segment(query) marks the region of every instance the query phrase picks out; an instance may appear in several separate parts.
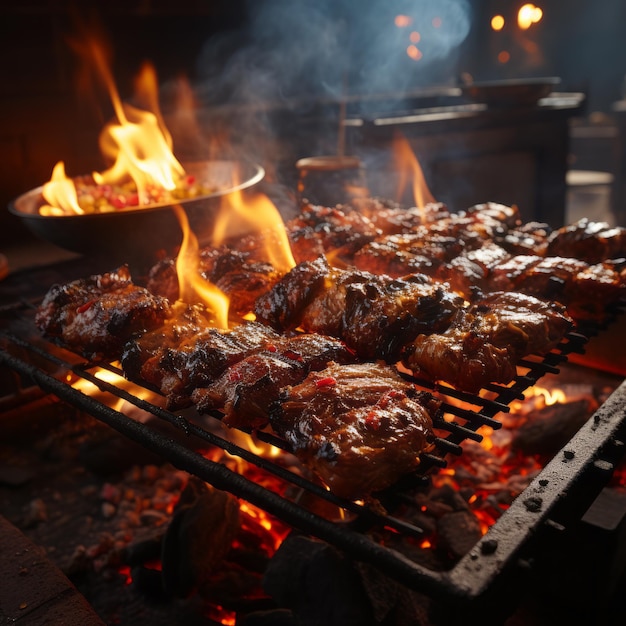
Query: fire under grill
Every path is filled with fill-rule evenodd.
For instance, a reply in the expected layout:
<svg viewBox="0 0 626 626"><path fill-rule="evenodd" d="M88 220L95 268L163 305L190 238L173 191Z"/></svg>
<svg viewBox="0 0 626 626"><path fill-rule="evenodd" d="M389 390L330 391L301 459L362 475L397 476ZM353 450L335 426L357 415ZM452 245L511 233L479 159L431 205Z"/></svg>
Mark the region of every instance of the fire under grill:
<svg viewBox="0 0 626 626"><path fill-rule="evenodd" d="M509 411L509 405L547 374L556 374L571 354L583 354L590 337L606 329L590 326L568 333L562 342L545 357L528 357L520 363L516 380L506 386L491 384L479 394L470 394L405 375L420 388L435 392L444 402L444 416L435 426L438 434L433 449L422 455L420 470L378 496L381 506L344 500L305 476L265 456L252 452L227 436L218 423L222 415L218 412L201 416L171 412L146 399L137 386L106 382L97 372L107 371L123 379L123 372L115 364L91 361L43 340L34 328L35 304L22 302L2 307L3 332L0 362L18 374L22 381L33 381L39 388L99 420L179 468L262 509L296 529L330 543L358 561L368 563L407 586L439 599L455 599L454 607L483 605L501 585L504 571L513 575L525 554L530 554L539 541L555 540L571 520L579 519L604 487L624 454L626 437L626 382L621 384L469 552L451 569L438 572L416 562L401 552L374 539L371 531L384 528L409 541L422 538L425 530L396 514L400 503L406 504L410 490L428 482L430 474L446 467L448 455L462 455L465 440L481 441L480 427L487 425L496 430L502 426L498 416ZM270 489L209 458L202 450L218 448L273 476L282 488ZM109 406L104 396L126 402L154 420L139 420ZM285 442L269 432L254 432L255 439L288 452ZM339 513L331 519L320 514L317 507L302 502L324 502ZM77 380L94 384L103 396L93 397L80 390ZM173 437L158 424L166 424L180 435Z"/></svg>

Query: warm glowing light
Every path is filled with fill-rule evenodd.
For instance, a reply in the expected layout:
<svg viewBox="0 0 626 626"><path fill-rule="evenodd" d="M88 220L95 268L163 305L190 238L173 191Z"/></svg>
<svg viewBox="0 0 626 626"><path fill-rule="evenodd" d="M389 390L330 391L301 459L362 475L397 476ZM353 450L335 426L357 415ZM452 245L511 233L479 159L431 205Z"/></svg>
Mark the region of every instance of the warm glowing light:
<svg viewBox="0 0 626 626"><path fill-rule="evenodd" d="M524 5L519 9L517 19L518 25L522 30L526 30L534 24L539 22L542 18L543 14L542 10L538 7L530 3Z"/></svg>
<svg viewBox="0 0 626 626"><path fill-rule="evenodd" d="M112 409L127 414L133 413L133 417L140 419L141 410L131 403L115 394L111 394L101 390L97 383L82 377L76 378L71 372L66 377L69 384L75 389L88 396L96 399ZM161 398L153 392L141 386L136 385L119 374L109 369L103 368L96 368L93 372L93 376L99 380L118 389L127 391L139 399L157 402Z"/></svg>
<svg viewBox="0 0 626 626"><path fill-rule="evenodd" d="M156 95L156 79L151 66L145 65L138 79L139 91L150 106L154 107L154 112L141 110L126 104L122 104L108 69L102 60L101 55L96 55L99 60L98 66L105 77L118 122L109 124L103 130L100 137L101 152L115 163L103 173L94 172L93 177L97 184L121 184L131 178L136 185L140 204L149 203L147 189L152 186L168 190L175 189L177 180L185 176L185 171L173 154L171 137L163 124Z"/></svg>
<svg viewBox="0 0 626 626"><path fill-rule="evenodd" d="M497 57L498 61L502 64L505 64L509 62L510 58L510 54L508 51L504 50L500 52L499 53Z"/></svg>
<svg viewBox="0 0 626 626"><path fill-rule="evenodd" d="M269 547L275 551L280 546L285 535L284 530L276 528L266 512L244 501L240 501L240 512L244 514L254 521L254 523L267 531L269 536L269 540L273 543Z"/></svg>
<svg viewBox="0 0 626 626"><path fill-rule="evenodd" d="M394 22L397 27L402 28L410 26L412 23L412 19L410 16L404 15L397 15L395 18Z"/></svg>
<svg viewBox="0 0 626 626"><path fill-rule="evenodd" d="M411 42L415 44L420 42L421 38L420 32L414 31L412 32L411 32L409 37Z"/></svg>
<svg viewBox="0 0 626 626"><path fill-rule="evenodd" d="M432 547L432 543L429 540L425 539L420 543L420 547L423 549L427 549L431 547Z"/></svg>
<svg viewBox="0 0 626 626"><path fill-rule="evenodd" d="M393 152L397 163L397 170L399 173L399 187L397 197L402 198L409 180L412 182L415 202L417 207L421 209L427 204L435 201L426 183L424 175L421 166L408 141L404 137L397 135L394 140Z"/></svg>
<svg viewBox="0 0 626 626"><path fill-rule="evenodd" d="M495 31L499 31L503 29L505 24L505 20L503 16L501 15L496 15L492 17L491 22L491 28Z"/></svg>
<svg viewBox="0 0 626 626"><path fill-rule="evenodd" d="M173 205L173 210L179 222L183 235L183 240L176 261L176 269L178 277L180 299L188 304L203 303L211 310L215 317L215 326L224 329L228 327L229 298L213 284L205 280L198 271L199 263L199 244L197 239L190 227L186 213L180 205Z"/></svg>
<svg viewBox="0 0 626 626"><path fill-rule="evenodd" d="M421 59L423 55L421 51L414 45L409 45L407 48L407 55L414 60L417 61Z"/></svg>
<svg viewBox="0 0 626 626"><path fill-rule="evenodd" d="M161 195L176 189L179 183L187 177L185 171L172 152L172 138L165 125L158 104L156 75L152 66L147 64L142 68L136 83L136 98L147 106L147 110L143 110L122 102L101 47L94 40L87 43L86 50L109 94L116 118L102 130L99 140L102 153L111 164L106 171L92 173L95 184L101 186L115 186L134 185L137 191L131 206L140 206L158 202ZM65 176L63 164L59 163L55 166L51 180L45 186L44 199L53 206L43 208L40 213L48 215L81 214L85 212L79 205L74 182Z"/></svg>
<svg viewBox="0 0 626 626"><path fill-rule="evenodd" d="M76 190L73 181L66 176L64 164L61 160L55 166L52 173L51 180L43 185L42 194L44 198L51 206L45 206L41 207L40 211L42 215L51 215L80 214L84 213L78 202Z"/></svg>
<svg viewBox="0 0 626 626"><path fill-rule="evenodd" d="M432 24L434 28L440 28L442 25L442 20L440 17L436 17L432 19Z"/></svg>
<svg viewBox="0 0 626 626"><path fill-rule="evenodd" d="M278 271L286 273L296 265L291 249L283 220L278 210L268 197L263 194L252 195L244 195L240 190L223 196L213 235L213 245L219 245L229 238L238 236L251 231L263 236L265 259Z"/></svg>
<svg viewBox="0 0 626 626"><path fill-rule="evenodd" d="M492 428L487 426L483 426L480 430L480 434L484 437L480 443L480 445L486 450L492 450L493 446L492 436L494 432Z"/></svg>
<svg viewBox="0 0 626 626"><path fill-rule="evenodd" d="M279 448L268 443L256 440L245 432L235 429L228 431L228 440L244 449L248 450L257 456L265 458L277 458L285 453Z"/></svg>
<svg viewBox="0 0 626 626"><path fill-rule="evenodd" d="M561 389L554 389L552 390L538 386L533 386L525 392L523 401L515 401L510 404L512 411L520 411L524 405L529 403L536 409L538 409L558 403L565 403L567 400L567 394Z"/></svg>

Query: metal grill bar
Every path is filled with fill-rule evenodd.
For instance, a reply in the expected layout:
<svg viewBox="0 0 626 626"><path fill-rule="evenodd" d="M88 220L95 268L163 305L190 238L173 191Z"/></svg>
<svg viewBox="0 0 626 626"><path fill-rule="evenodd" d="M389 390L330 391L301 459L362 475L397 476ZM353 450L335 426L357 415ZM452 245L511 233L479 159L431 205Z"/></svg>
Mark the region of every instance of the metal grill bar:
<svg viewBox="0 0 626 626"><path fill-rule="evenodd" d="M538 534L527 532L551 518L559 519L564 493L596 467L604 467L593 462L616 457L614 448L623 453L625 446L614 446L611 441L618 436L623 437L626 420L626 381L571 443L571 450L581 450L576 463L559 465L559 480L543 479L544 472L531 484L534 490L541 489L541 516L516 501L471 553L449 572L433 571L374 541L362 531L373 526L390 527L408 537L420 537L421 529L391 515L382 514L360 503L344 501L312 482L250 452L180 416L165 410L95 376L91 370L99 366L123 375L115 365L88 362L69 352L70 360L54 355L55 346L37 346L11 333L2 333L5 346L34 354L55 366L90 381L103 391L123 399L180 429L185 435L219 447L290 483L342 508L355 517L352 523L331 521L227 468L224 464L209 460L188 446L97 401L40 367L5 350L0 353L0 363L31 379L43 389L93 416L182 469L261 508L292 526L329 542L359 560L371 563L384 572L408 585L438 597L472 600L485 594L506 563L509 568L530 537ZM523 391L536 382L546 371L558 371L555 365L566 360L568 352L579 351L586 341L586 336L571 332L557 349L538 362L529 357L523 364L523 371L510 386L489 385L493 397L480 397L407 377L423 387L433 390L444 399L444 410L450 418L436 425L450 434L436 441L437 453L431 451L422 455L422 471L446 466L445 455L461 453L460 443L466 439L480 440L479 429L484 423L497 428L500 424L495 418L499 412L508 411L508 403L523 396ZM458 407L459 400L477 409ZM556 472L556 460L545 469ZM215 412L212 417L219 419L221 414ZM278 439L268 434L269 441Z"/></svg>

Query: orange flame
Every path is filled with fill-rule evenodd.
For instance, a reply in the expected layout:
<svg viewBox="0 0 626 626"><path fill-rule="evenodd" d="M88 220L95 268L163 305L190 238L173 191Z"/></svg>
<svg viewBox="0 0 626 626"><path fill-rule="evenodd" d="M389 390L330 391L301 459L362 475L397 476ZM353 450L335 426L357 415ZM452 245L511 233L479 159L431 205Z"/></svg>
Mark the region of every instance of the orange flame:
<svg viewBox="0 0 626 626"><path fill-rule="evenodd" d="M213 284L203 279L198 270L199 264L199 246L198 241L190 227L186 213L180 205L173 205L173 209L183 232L183 240L176 261L176 268L179 284L180 299L190 304L201 302L205 303L213 313L215 317L215 325L219 328L228 329L228 320L229 300L227 296Z"/></svg>
<svg viewBox="0 0 626 626"><path fill-rule="evenodd" d="M66 176L64 162L60 160L55 166L52 173L51 180L44 184L42 191L42 195L49 204L40 208L41 215L47 215L51 216L69 214L80 214L84 213L83 209L79 206L76 190L73 181Z"/></svg>
<svg viewBox="0 0 626 626"><path fill-rule="evenodd" d="M136 82L137 98L144 102L149 110L144 110L122 103L102 49L94 40L87 43L86 50L109 94L117 120L105 126L100 136L100 147L103 154L113 164L105 172L93 172L93 178L97 185L119 185L133 182L136 188L139 206L157 201L147 192L156 190L171 191L177 188L177 183L186 178L185 170L172 153L172 138L164 123L158 104L155 72L151 65L145 63ZM41 212L49 215L70 214L81 214L85 212L79 205L74 181L65 176L63 163L59 162L55 167L50 182L44 186L44 199L53 206Z"/></svg>
<svg viewBox="0 0 626 626"><path fill-rule="evenodd" d="M265 259L279 272L286 273L296 265L291 249L283 220L277 208L267 196L260 194L245 197L241 190L223 196L213 236L213 245L219 245L223 243L229 238L240 236L248 232L252 232L262 235Z"/></svg>
<svg viewBox="0 0 626 626"><path fill-rule="evenodd" d="M99 69L106 81L116 114L118 123L111 123L104 128L100 137L100 146L104 155L114 160L113 166L105 172L92 174L97 184L118 184L132 178L137 188L140 204L149 202L146 190L152 185L168 190L176 189L176 180L186 175L184 169L172 153L172 139L163 122L156 96L156 77L151 66L145 65L138 79L139 92L155 112L144 111L122 103L112 78L97 47L95 53Z"/></svg>
<svg viewBox="0 0 626 626"><path fill-rule="evenodd" d="M403 196L410 178L412 181L414 199L417 207L421 209L427 204L435 201L428 187L420 164L407 139L400 135L396 135L394 139L393 150L397 165L397 170L399 173L399 184L397 198L399 201Z"/></svg>

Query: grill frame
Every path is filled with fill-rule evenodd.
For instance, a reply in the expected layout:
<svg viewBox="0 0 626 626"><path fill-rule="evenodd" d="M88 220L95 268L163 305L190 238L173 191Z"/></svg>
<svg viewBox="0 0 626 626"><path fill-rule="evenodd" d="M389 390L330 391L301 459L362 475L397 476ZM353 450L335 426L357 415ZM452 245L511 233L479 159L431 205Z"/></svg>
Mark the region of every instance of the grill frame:
<svg viewBox="0 0 626 626"><path fill-rule="evenodd" d="M19 320L18 329L0 332L4 349L0 354L0 362L48 393L92 416L181 469L262 509L298 530L328 542L359 561L367 562L407 586L439 598L475 605L491 595L504 571L514 569L522 555L543 537L564 528L570 520L580 518L610 478L617 462L623 457L626 437L626 380L610 397L579 432L514 502L470 552L449 571L434 571L373 540L365 532L373 527L388 526L408 537L420 538L422 529L366 505L343 500L313 483L286 470L297 486L342 508L352 516L351 522L331 521L206 457L154 427L140 422L75 389L66 379L65 372L91 382L105 392L130 403L175 427L187 437L193 437L220 448L260 467L275 473L278 466L203 428L183 416L168 411L92 374L93 368L104 368L123 376L120 369L108 363L90 361L39 338L26 338L29 328L36 337L35 327L24 319L34 314L35 302L21 302L0 308L0 319ZM482 440L478 431L484 423L496 429L501 425L495 416L510 409L508 405L547 373L557 374L570 353L583 353L587 341L598 329L590 326L583 334L572 331L548 356L524 358L520 375L509 386L491 385L487 388L497 396L489 399L446 388L406 375L408 379L421 387L482 408L475 412L444 402L447 412L454 414L453 421L436 424L449 435L436 438L435 452L424 453L420 473L400 482L398 489L415 486L446 464L445 455L461 453L464 439ZM259 440L283 447L279 439L268 433L259 433ZM575 502L563 496L575 487L577 491ZM32 363L48 361L50 368ZM385 501L394 502L392 489ZM588 483L581 493L580 484Z"/></svg>

